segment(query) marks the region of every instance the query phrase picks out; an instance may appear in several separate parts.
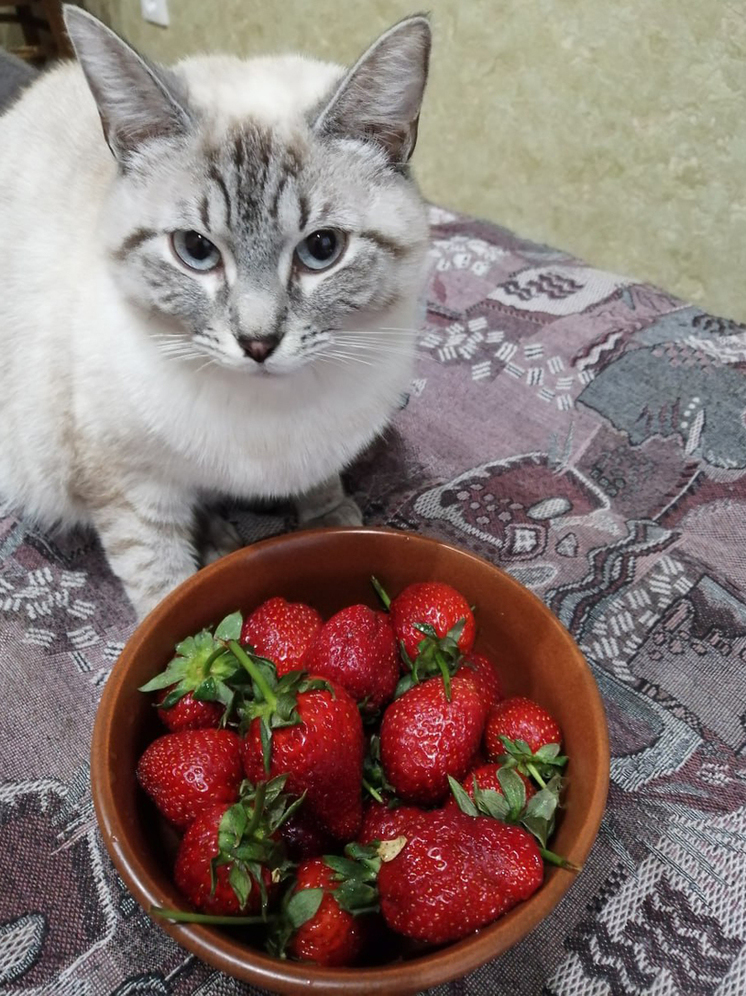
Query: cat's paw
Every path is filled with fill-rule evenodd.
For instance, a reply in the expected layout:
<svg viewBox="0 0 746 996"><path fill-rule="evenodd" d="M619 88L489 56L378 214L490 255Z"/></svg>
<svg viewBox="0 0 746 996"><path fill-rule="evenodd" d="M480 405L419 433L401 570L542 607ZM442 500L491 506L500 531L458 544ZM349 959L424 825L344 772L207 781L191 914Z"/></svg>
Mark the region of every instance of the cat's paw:
<svg viewBox="0 0 746 996"><path fill-rule="evenodd" d="M362 513L356 502L351 498L346 496L337 506L321 515L310 519L304 519L300 524L302 529L335 526L360 526L364 523Z"/></svg>
<svg viewBox="0 0 746 996"><path fill-rule="evenodd" d="M227 520L217 515L210 515L205 523L200 545L200 559L202 566L212 563L220 558L241 548L246 545L236 528Z"/></svg>

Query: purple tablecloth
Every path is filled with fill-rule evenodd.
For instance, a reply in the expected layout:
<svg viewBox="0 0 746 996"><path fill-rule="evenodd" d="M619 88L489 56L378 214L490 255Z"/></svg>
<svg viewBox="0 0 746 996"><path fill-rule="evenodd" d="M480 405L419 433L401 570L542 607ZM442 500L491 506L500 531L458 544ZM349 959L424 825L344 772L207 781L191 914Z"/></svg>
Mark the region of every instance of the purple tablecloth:
<svg viewBox="0 0 746 996"><path fill-rule="evenodd" d="M587 866L556 911L522 944L466 979L432 991L440 996L639 996L742 996L746 989L746 555L746 426L746 328L688 306L659 290L585 266L564 253L522 240L503 229L434 209L429 311L410 399L386 439L356 464L348 478L369 522L415 530L465 546L503 566L542 598L575 636L593 668L607 707L613 757L608 810ZM56 540L8 517L0 522L0 631L3 687L0 807L0 983L5 994L224 996L257 992L215 972L186 953L150 922L121 884L105 852L92 812L87 765L92 724L102 686L134 622L94 540L83 535ZM240 512L236 517L247 541L292 527L290 519Z"/></svg>

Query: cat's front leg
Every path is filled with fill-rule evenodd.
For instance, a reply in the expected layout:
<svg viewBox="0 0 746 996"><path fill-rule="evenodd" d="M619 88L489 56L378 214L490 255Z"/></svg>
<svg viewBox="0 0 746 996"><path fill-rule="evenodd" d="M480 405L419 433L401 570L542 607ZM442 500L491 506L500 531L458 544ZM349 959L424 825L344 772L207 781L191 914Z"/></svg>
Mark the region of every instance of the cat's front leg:
<svg viewBox="0 0 746 996"><path fill-rule="evenodd" d="M311 528L325 526L359 526L363 524L362 512L353 499L345 494L339 475L335 475L322 484L298 497L295 502L298 516L298 523L301 528Z"/></svg>
<svg viewBox="0 0 746 996"><path fill-rule="evenodd" d="M105 503L96 504L90 513L112 571L119 577L139 619L143 617L175 587L197 570L197 555L194 544L195 514L191 496L164 488L156 482L149 481L109 495Z"/></svg>

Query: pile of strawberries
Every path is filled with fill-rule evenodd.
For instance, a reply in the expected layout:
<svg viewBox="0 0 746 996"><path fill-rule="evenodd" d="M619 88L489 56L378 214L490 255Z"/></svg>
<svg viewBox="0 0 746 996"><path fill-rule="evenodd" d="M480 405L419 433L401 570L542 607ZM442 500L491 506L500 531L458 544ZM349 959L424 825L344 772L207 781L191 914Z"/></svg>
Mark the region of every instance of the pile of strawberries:
<svg viewBox="0 0 746 996"><path fill-rule="evenodd" d="M137 779L165 818L182 833L173 875L192 911L156 910L172 920L262 925L266 947L272 953L329 965L350 965L364 957L373 937L380 948L382 930L428 945L451 942L492 921L534 893L542 885L544 860L573 867L547 849L561 788L561 730L544 708L525 698L504 699L498 669L487 657L474 651L475 619L465 597L444 582L412 583L391 601L373 578L387 612L359 604L344 608L325 622L310 606L272 597L244 619L239 611L178 645L169 666L141 689L157 693L158 714L169 731L149 744L137 764Z"/></svg>

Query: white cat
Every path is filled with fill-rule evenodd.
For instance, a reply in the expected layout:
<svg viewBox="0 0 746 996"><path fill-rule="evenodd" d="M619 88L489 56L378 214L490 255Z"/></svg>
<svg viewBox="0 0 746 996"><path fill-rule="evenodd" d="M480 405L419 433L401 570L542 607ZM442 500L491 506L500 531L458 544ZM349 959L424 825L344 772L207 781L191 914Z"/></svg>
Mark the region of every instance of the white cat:
<svg viewBox="0 0 746 996"><path fill-rule="evenodd" d="M414 345L412 331L427 244L425 207L406 166L414 146L429 57L430 29L424 16L407 18L382 35L349 71L299 56L251 59L209 56L187 59L169 70L151 65L92 16L68 6L65 20L79 60L43 75L0 119L0 224L4 245L0 321L0 495L10 506L43 526L86 524L96 527L110 564L141 616L196 568L195 514L202 501L217 494L241 498L298 497L300 522L360 522L358 509L342 492L338 473L384 428L408 385Z"/></svg>

